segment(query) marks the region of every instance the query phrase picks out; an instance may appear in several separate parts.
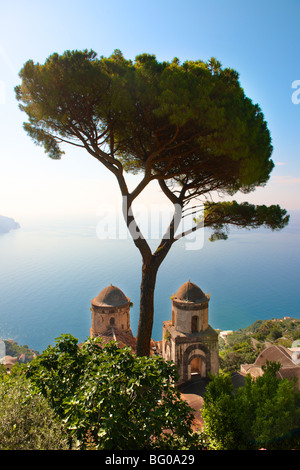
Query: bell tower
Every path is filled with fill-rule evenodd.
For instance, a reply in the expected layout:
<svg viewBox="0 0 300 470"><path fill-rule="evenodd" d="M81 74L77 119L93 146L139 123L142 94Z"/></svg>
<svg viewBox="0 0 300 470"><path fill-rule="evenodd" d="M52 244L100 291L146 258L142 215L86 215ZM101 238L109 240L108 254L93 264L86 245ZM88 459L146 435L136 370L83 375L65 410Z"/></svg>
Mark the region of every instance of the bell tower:
<svg viewBox="0 0 300 470"><path fill-rule="evenodd" d="M179 384L191 380L193 375L197 375L201 377L207 377L208 373L216 374L219 369L218 342L218 334L208 323L210 296L205 294L198 286L190 281L182 285L172 297L172 320L163 322L162 355L167 360L172 360L177 366L180 377Z"/></svg>
<svg viewBox="0 0 300 470"><path fill-rule="evenodd" d="M91 302L92 322L92 326L90 330L90 336L93 337L100 336L108 330L112 328L132 334L130 326L130 299L126 297L124 293L118 287L111 285L103 289Z"/></svg>

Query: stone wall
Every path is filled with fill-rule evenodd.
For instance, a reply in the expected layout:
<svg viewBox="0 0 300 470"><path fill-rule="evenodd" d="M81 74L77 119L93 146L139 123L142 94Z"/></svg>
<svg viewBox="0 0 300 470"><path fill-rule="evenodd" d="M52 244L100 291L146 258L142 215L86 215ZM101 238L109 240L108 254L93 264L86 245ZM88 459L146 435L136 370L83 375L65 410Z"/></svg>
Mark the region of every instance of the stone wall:
<svg viewBox="0 0 300 470"><path fill-rule="evenodd" d="M192 306L190 304L184 305L182 302L179 306L174 300L172 308L173 313L172 316L175 328L179 331L185 333L190 333L192 330L192 321L193 317L197 317L197 331L205 331L208 326L208 303Z"/></svg>
<svg viewBox="0 0 300 470"><path fill-rule="evenodd" d="M164 321L163 327L162 354L165 360L172 361L176 364L180 377L179 384L187 381L191 379L191 375L193 364L198 370L200 377L207 377L209 373L214 374L218 374L219 368L218 333L208 325L205 331L194 333L186 333L180 332L173 326L171 321Z"/></svg>
<svg viewBox="0 0 300 470"><path fill-rule="evenodd" d="M102 307L92 306L91 310L92 312L92 321L91 336L97 336L107 330L107 328L116 328L120 330L126 331L130 331L130 326L129 305L118 307Z"/></svg>

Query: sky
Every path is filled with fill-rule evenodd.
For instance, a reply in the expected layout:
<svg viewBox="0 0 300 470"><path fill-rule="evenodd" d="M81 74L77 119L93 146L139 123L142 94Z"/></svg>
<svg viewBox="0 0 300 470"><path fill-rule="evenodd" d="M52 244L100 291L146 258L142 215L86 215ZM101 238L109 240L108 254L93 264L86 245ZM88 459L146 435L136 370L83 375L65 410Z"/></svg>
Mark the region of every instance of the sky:
<svg viewBox="0 0 300 470"><path fill-rule="evenodd" d="M27 115L19 110L13 88L20 83L18 73L27 59L42 63L54 52L62 53L66 50L92 49L100 55L109 56L116 49L120 49L128 60L144 52L154 54L161 61L179 57L179 61L216 58L226 67L234 68L239 73L241 86L252 101L259 104L263 112L272 136L274 169L267 185L246 196L235 198L259 204L279 204L288 210L300 210L300 26L300 0L180 0L108 0L54 0L47 2L32 0L0 0L0 214L15 218L21 223L28 218L37 219L57 217L71 217L97 216L104 205L118 204L120 199L117 183L112 175L82 149L65 147L66 153L60 161L51 160L27 135L21 126ZM161 195L156 186L152 186L141 199L140 204L161 204ZM135 177L129 177L129 185L135 185Z"/></svg>

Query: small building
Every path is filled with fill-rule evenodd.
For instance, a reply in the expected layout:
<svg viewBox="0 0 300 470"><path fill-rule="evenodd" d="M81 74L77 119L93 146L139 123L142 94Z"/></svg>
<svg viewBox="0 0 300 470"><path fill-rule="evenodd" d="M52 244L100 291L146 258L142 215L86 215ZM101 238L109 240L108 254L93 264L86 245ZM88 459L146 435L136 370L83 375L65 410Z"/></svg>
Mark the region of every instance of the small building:
<svg viewBox="0 0 300 470"><path fill-rule="evenodd" d="M231 330L224 330L220 332L219 335L224 341L227 345L227 339L228 335L233 334L233 331Z"/></svg>
<svg viewBox="0 0 300 470"><path fill-rule="evenodd" d="M111 284L100 292L97 297L93 298L91 302L92 324L90 331L90 337L101 337L104 344L108 343L115 340L120 347L129 346L134 352L136 347L136 338L133 336L130 325L130 307L131 303L129 298L125 296L121 289Z"/></svg>
<svg viewBox="0 0 300 470"><path fill-rule="evenodd" d="M18 360L18 358L16 357L14 357L7 355L0 361L0 363L2 363L6 369L6 371L10 373L11 370L14 365L17 364Z"/></svg>
<svg viewBox="0 0 300 470"><path fill-rule="evenodd" d="M300 349L296 348L292 348L290 349L280 345L271 345L263 350L258 356L256 360L253 364L245 364L241 365L241 373L244 375L250 374L254 379L264 374L263 367L267 362L276 362L281 364L281 367L277 373L277 376L281 378L297 379L297 386L300 391Z"/></svg>
<svg viewBox="0 0 300 470"><path fill-rule="evenodd" d="M163 322L163 335L161 349L162 356L166 360L172 361L176 364L179 374L179 384L189 381L193 375L197 375L201 377L207 377L209 373L213 374L217 374L219 370L218 334L208 323L208 307L210 296L206 295L198 286L189 281L181 286L172 298L172 320Z"/></svg>
<svg viewBox="0 0 300 470"><path fill-rule="evenodd" d="M111 285L105 288L91 301L92 321L92 325L90 333L91 337L95 337L100 335L109 329L114 328L124 332L131 333L130 322L130 299L125 296L121 289L111 284Z"/></svg>

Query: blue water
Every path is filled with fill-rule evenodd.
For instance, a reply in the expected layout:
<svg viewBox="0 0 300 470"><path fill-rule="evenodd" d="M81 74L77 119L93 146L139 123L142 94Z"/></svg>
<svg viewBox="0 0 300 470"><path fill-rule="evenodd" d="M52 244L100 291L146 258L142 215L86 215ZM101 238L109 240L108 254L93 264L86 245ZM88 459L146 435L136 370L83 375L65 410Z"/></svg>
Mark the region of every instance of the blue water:
<svg viewBox="0 0 300 470"><path fill-rule="evenodd" d="M96 234L97 220L56 222L50 219L47 222L23 223L21 229L0 236L0 339L11 339L41 352L61 334L70 333L81 341L88 338L91 324L90 302L102 289L111 283L121 288L134 304L131 310L131 325L134 335L137 331L139 308L139 293L141 273L141 258L131 239L117 240L100 240ZM189 279L197 284L205 293L211 293L209 320L212 327L223 329L236 329L246 327L258 319L280 318L284 316L300 318L300 291L299 287L300 259L300 213L292 211L290 225L281 232L236 230L231 232L228 241L208 242L209 233L205 233L203 247L197 250L187 250L185 240L176 243L162 265L158 274L155 298L155 316L152 336L156 341L161 339L163 321L171 318L171 297L181 285Z"/></svg>

